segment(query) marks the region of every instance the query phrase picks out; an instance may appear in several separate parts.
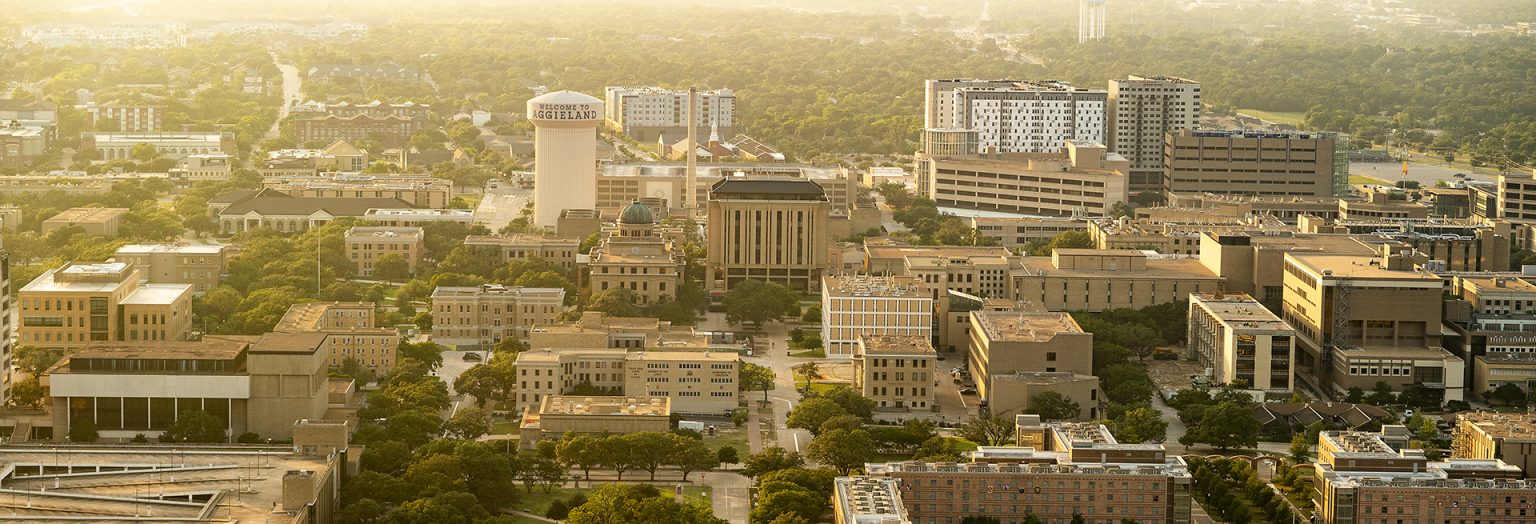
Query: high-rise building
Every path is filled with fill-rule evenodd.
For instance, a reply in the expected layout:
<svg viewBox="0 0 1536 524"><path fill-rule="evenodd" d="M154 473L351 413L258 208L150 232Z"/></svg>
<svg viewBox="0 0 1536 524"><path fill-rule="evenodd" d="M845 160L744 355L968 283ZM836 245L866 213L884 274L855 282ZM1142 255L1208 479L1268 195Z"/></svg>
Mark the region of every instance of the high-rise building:
<svg viewBox="0 0 1536 524"><path fill-rule="evenodd" d="M1198 126L1202 108L1200 84L1196 81L1166 76L1141 76L1133 75L1126 79L1111 80L1109 84L1108 103L1109 149L1130 160L1129 193L1134 194L1145 191L1161 191L1165 134L1179 130L1194 129Z"/></svg>
<svg viewBox="0 0 1536 524"><path fill-rule="evenodd" d="M9 405L13 377L11 373L13 360L11 339L12 327L11 312L13 305L11 297L11 280L9 254L0 244L0 294L0 327L0 367L0 392L0 403Z"/></svg>
<svg viewBox="0 0 1536 524"><path fill-rule="evenodd" d="M1100 40L1106 37L1106 0L1080 0L1079 27L1078 41L1082 44L1091 40Z"/></svg>
<svg viewBox="0 0 1536 524"><path fill-rule="evenodd" d="M1099 142L1067 140L1062 151L1054 153L1022 153L975 156L932 157L923 162L924 171L917 173L924 196L933 200L941 207L1021 215L1065 217L1110 215L1114 205L1128 201L1127 182L1128 161L1118 154L1109 152Z"/></svg>
<svg viewBox="0 0 1536 524"><path fill-rule="evenodd" d="M776 282L798 291L811 292L828 266L830 241L829 217L832 209L824 190L811 180L774 176L722 178L711 187L708 204L707 265L710 289L724 291L744 281L753 280Z"/></svg>
<svg viewBox="0 0 1536 524"><path fill-rule="evenodd" d="M663 137L681 139L687 135L689 90L675 90L653 87L608 86L605 90L605 120L608 127L642 142L652 142ZM735 93L730 89L697 91L698 103L694 124L707 132L711 131L720 136L733 136L735 132Z"/></svg>
<svg viewBox="0 0 1536 524"><path fill-rule="evenodd" d="M846 358L853 357L862 336L906 336L928 338L933 334L934 298L921 279L913 276L898 276L888 277L858 275L854 276L827 276L822 279L821 299L823 319L821 336L828 356Z"/></svg>
<svg viewBox="0 0 1536 524"><path fill-rule="evenodd" d="M1223 384L1242 382L1251 390L1287 392L1293 389L1294 330L1256 300L1245 294L1198 293L1189 295L1189 355L1214 372L1213 382Z"/></svg>
<svg viewBox="0 0 1536 524"><path fill-rule="evenodd" d="M980 152L1014 153L1019 152L1057 152L1067 140L1083 140L1101 143L1105 142L1107 91L1076 88L1063 81L1026 81L998 87L991 81L982 81L975 85L948 83L940 86L954 86L947 90L949 118L939 120L949 128L975 131L976 146ZM938 97L945 92L936 88Z"/></svg>
<svg viewBox="0 0 1536 524"><path fill-rule="evenodd" d="M530 99L527 104L528 119L535 125L535 154L538 161L535 167L534 226L553 229L557 227L561 212L566 209L596 209L596 130L603 117L603 102L590 96L570 91L558 91Z"/></svg>
<svg viewBox="0 0 1536 524"><path fill-rule="evenodd" d="M1179 129L1164 136L1163 191L1170 193L1202 193L1291 197L1329 197L1337 195L1340 185L1348 187L1348 156L1340 154L1337 134L1332 133L1221 131Z"/></svg>

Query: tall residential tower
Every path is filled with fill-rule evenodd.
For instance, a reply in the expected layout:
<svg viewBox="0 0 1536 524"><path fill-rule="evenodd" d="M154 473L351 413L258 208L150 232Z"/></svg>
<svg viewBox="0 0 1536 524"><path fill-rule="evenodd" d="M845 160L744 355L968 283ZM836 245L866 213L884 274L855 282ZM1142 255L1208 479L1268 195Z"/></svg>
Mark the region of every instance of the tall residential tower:
<svg viewBox="0 0 1536 524"><path fill-rule="evenodd" d="M1132 195L1144 191L1160 191L1162 187L1162 175L1164 155L1164 135L1180 130L1194 130L1198 125L1202 108L1200 84L1196 81L1166 76L1142 76L1132 75L1126 79L1111 80L1109 84L1108 103L1109 147L1131 161L1128 188Z"/></svg>

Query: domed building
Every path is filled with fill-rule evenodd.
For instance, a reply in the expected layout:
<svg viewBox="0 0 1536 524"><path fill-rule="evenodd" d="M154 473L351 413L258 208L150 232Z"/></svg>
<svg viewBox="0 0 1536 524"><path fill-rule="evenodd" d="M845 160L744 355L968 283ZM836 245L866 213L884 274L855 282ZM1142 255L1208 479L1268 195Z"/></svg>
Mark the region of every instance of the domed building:
<svg viewBox="0 0 1536 524"><path fill-rule="evenodd" d="M594 295L616 288L626 288L634 293L638 304L646 305L675 299L684 279L684 262L681 250L670 241L658 234L656 214L652 209L638 201L633 201L622 210L616 222L616 226L600 244L591 251L588 267L588 283Z"/></svg>

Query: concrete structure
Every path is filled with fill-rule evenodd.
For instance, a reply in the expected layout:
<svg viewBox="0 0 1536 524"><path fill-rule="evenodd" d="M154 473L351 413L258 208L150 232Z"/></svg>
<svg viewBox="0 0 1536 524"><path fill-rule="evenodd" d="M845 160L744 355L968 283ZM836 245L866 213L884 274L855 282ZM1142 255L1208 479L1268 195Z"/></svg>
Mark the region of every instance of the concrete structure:
<svg viewBox="0 0 1536 524"><path fill-rule="evenodd" d="M124 216L131 211L127 208L93 208L72 208L61 212L42 222L41 232L45 235L55 230L77 226L81 228L85 234L94 236L115 237L122 222Z"/></svg>
<svg viewBox="0 0 1536 524"><path fill-rule="evenodd" d="M730 177L715 182L711 189L708 203L707 262L708 286L711 291L723 292L745 280L775 281L797 291L812 291L828 264L828 246L832 239L829 229L830 205L824 189L807 180L782 177Z"/></svg>
<svg viewBox="0 0 1536 524"><path fill-rule="evenodd" d="M259 522L267 524L334 523L338 509L343 473L357 457L343 452L330 455L328 447L309 445L307 440L295 437L296 448L281 446L154 445L73 447L69 446L40 447L23 445L0 449L0 461L16 466L4 470L0 480L21 503L8 511L8 519L20 522L55 522L62 512L81 522L174 522L196 524ZM144 495L146 490L167 493L166 497ZM63 455L66 462L53 466L53 457ZM237 474L265 470L265 475Z"/></svg>
<svg viewBox="0 0 1536 524"><path fill-rule="evenodd" d="M344 233L345 253L347 257L356 267L358 276L369 277L373 275L375 266L386 255L397 255L405 261L409 274L414 274L420 266L422 254L424 250L424 234L421 227L354 226Z"/></svg>
<svg viewBox="0 0 1536 524"><path fill-rule="evenodd" d="M1163 191L1184 193L1199 192L1220 194L1298 197L1328 197L1342 194L1348 186L1348 162L1336 143L1337 135L1331 133L1299 132L1279 133L1265 132L1195 130L1180 129L1165 136Z"/></svg>
<svg viewBox="0 0 1536 524"><path fill-rule="evenodd" d="M594 209L567 209L561 211L557 222L556 235L565 238L584 240L592 234L600 232L604 224L602 211Z"/></svg>
<svg viewBox="0 0 1536 524"><path fill-rule="evenodd" d="M667 136L680 138L686 136L689 118L688 103L689 91L649 87L610 86L605 88L605 119L607 127L642 142L652 142ZM698 106L693 124L719 135L731 136L735 134L735 93L730 89L698 90Z"/></svg>
<svg viewBox="0 0 1536 524"><path fill-rule="evenodd" d="M488 284L477 287L437 287L431 297L434 321L433 340L443 345L476 347L486 349L493 347L504 338L513 337L526 341L531 330L537 326L553 325L564 308L565 290L557 288L524 288Z"/></svg>
<svg viewBox="0 0 1536 524"><path fill-rule="evenodd" d="M928 340L934 335L935 297L919 278L911 276L882 277L859 275L822 277L821 296L822 317L821 336L827 356L837 358L853 358L862 338L866 336L889 336L912 337Z"/></svg>
<svg viewBox="0 0 1536 524"><path fill-rule="evenodd" d="M518 383L515 401L521 406L535 406L548 396L568 394L578 386L588 386L599 390L630 395L645 395L672 398L674 411L715 415L728 412L738 407L740 355L735 351L713 351L706 349L637 348L633 349L608 347L607 348L542 348L522 352L517 355Z"/></svg>
<svg viewBox="0 0 1536 524"><path fill-rule="evenodd" d="M677 163L605 163L599 174L597 184L597 208L614 215L637 199L656 210L659 219L674 216L685 216L684 207L687 190L686 164ZM712 163L703 161L697 166L698 174L694 184L695 198L701 205L709 199L710 188L720 180L733 177L773 176L806 179L821 187L835 210L846 210L854 206L859 194L857 175L843 168L800 164L741 162Z"/></svg>
<svg viewBox="0 0 1536 524"><path fill-rule="evenodd" d="M1225 217L1192 219L1181 217L1159 218L1120 219L1102 218L1089 220L1088 234L1098 249L1125 249L1152 250L1165 255L1200 255L1203 235L1213 233L1263 235L1284 235L1294 232L1296 228L1268 215L1257 215L1243 218L1229 218Z"/></svg>
<svg viewBox="0 0 1536 524"><path fill-rule="evenodd" d="M81 150L87 152L96 151L102 160L132 160L132 151L135 146L145 144L152 146L163 157L179 160L193 154L212 154L221 153L233 156L237 151L233 133L229 132L216 133L84 133L81 140Z"/></svg>
<svg viewBox="0 0 1536 524"><path fill-rule="evenodd" d="M113 256L113 261L128 263L137 271L141 279L150 284L189 284L194 295L200 296L220 285L226 266L226 247L221 245L152 244L132 244L119 247Z"/></svg>
<svg viewBox="0 0 1536 524"><path fill-rule="evenodd" d="M322 172L333 171L351 173L364 171L369 166L369 156L367 152L358 149L346 140L337 140L323 149L285 149L270 151L258 170L264 177L285 176L315 176Z"/></svg>
<svg viewBox="0 0 1536 524"><path fill-rule="evenodd" d="M233 167L230 155L221 153L187 155L177 166L168 172L170 178L180 184L187 184L202 181L220 181L227 180L233 172Z"/></svg>
<svg viewBox="0 0 1536 524"><path fill-rule="evenodd" d="M449 209L417 209L406 207L398 208L371 208L366 210L361 218L366 221L382 226L393 227L421 227L428 224L445 222L458 223L467 226L472 225L474 218L473 210Z"/></svg>
<svg viewBox="0 0 1536 524"><path fill-rule="evenodd" d="M0 194L14 195L21 194L59 193L69 195L100 195L108 192L120 180L140 180L161 177L134 175L101 175L87 178L84 172L68 172L60 175L21 175L0 177Z"/></svg>
<svg viewBox="0 0 1536 524"><path fill-rule="evenodd" d="M1529 414L1489 412L1478 411L1457 413L1451 448L1451 457L1456 459L1498 460L1520 468L1524 478L1532 478L1536 473L1536 418Z"/></svg>
<svg viewBox="0 0 1536 524"><path fill-rule="evenodd" d="M165 120L166 106L154 105L119 105L115 103L99 105L92 104L87 107L88 119L88 128L99 129L105 125L112 124L113 129L108 129L103 131L134 133L150 133L160 131Z"/></svg>
<svg viewBox="0 0 1536 524"><path fill-rule="evenodd" d="M290 438L296 421L323 418L328 405L326 356L323 347L327 334L272 333L253 337L208 337L196 342L94 342L67 356L47 371L56 441L64 441L72 426L84 420L92 421L102 438L127 439L141 433L153 437L163 432L188 411L203 411L224 423L230 440L247 431L276 439Z"/></svg>
<svg viewBox="0 0 1536 524"><path fill-rule="evenodd" d="M464 241L464 245L476 249L478 253L493 257L502 264L514 261L524 261L537 258L553 263L565 269L574 271L577 267L577 259L582 239L526 234L515 234L510 236L470 235Z"/></svg>
<svg viewBox="0 0 1536 524"><path fill-rule="evenodd" d="M1501 220L1484 223L1467 220L1453 220L1418 218L1365 218L1326 220L1304 214L1298 220L1298 230L1304 233L1361 235L1362 240L1396 252L1409 249L1422 253L1431 261L1444 265L1447 270L1463 272L1501 272L1510 268L1510 255L1513 235L1509 223Z"/></svg>
<svg viewBox="0 0 1536 524"><path fill-rule="evenodd" d="M945 136L958 131L975 133L960 140L975 145L957 150L932 143L939 137L925 134L923 151L934 156L988 152L1012 153L1027 152L1055 152L1068 140L1079 140L1103 143L1106 139L1105 132L1106 91L1075 88L1065 82L1055 81L957 80L928 80L925 84L925 129ZM1052 115L1049 120L1040 118L1042 114Z"/></svg>
<svg viewBox="0 0 1536 524"><path fill-rule="evenodd" d="M964 518L982 514L1005 522L1022 522L1032 517L1053 524L1066 524L1079 514L1088 522L1119 522L1129 520L1149 524L1186 524L1192 522L1191 474L1181 458L1168 455L1161 444L1123 444L1116 441L1101 424L1040 424L1038 417L1021 415L1017 431L1032 447L983 447L969 454L969 463L897 462L865 465L865 476L838 478L837 484L864 483L875 492L835 488L833 506L839 523L958 523ZM869 502L861 505L847 497L865 497ZM894 504L885 505L885 498L894 498Z"/></svg>
<svg viewBox="0 0 1536 524"><path fill-rule="evenodd" d="M1162 188L1164 149L1164 135L1181 130L1192 130L1198 127L1203 107L1200 82L1176 77L1132 75L1125 79L1109 80L1108 100L1109 148L1129 160L1128 191L1132 195L1145 191L1161 192Z"/></svg>
<svg viewBox="0 0 1536 524"><path fill-rule="evenodd" d="M1192 293L1218 291L1224 281L1193 259L1151 257L1139 251L1124 250L1058 249L1049 257L1024 257L1019 260L1019 267L1009 273L1013 299L1034 304L1049 311L1100 311L1119 308L1139 309L1147 306L1185 300Z"/></svg>
<svg viewBox="0 0 1536 524"><path fill-rule="evenodd" d="M47 271L20 289L17 301L20 323L18 343L45 348L77 348L93 342L148 341L177 341L186 339L191 326L192 288L186 284L143 284L138 272L126 262L111 262L95 264L72 263Z"/></svg>
<svg viewBox="0 0 1536 524"><path fill-rule="evenodd" d="M533 449L539 441L546 439L558 439L567 433L588 434L651 432L664 433L670 430L671 402L667 397L577 396L546 396L535 406L525 406L520 428L520 449Z"/></svg>
<svg viewBox="0 0 1536 524"><path fill-rule="evenodd" d="M1097 378L1093 377L1092 334L1085 331L1066 313L1048 313L973 311L970 315L970 338L966 368L975 382L978 394L986 400L992 413L1006 414L1028 409L1028 402L1041 391L1058 390L1079 405L1082 418L1098 418Z"/></svg>
<svg viewBox="0 0 1536 524"><path fill-rule="evenodd" d="M1248 294L1264 303L1279 304L1282 298L1285 255L1289 253L1319 253L1361 256L1376 256L1378 248L1352 237L1336 235L1273 235L1236 232L1232 233L1205 233L1200 235L1201 246L1198 252L1201 265L1225 281L1223 291Z"/></svg>
<svg viewBox="0 0 1536 524"><path fill-rule="evenodd" d="M1449 293L1459 297L1460 301L1448 301L1445 306L1445 326L1455 333L1442 336L1446 347L1468 364L1467 386L1469 394L1485 394L1507 384L1513 385L1528 393L1536 384L1536 337L1531 336L1536 330L1536 285L1523 277L1491 275L1458 275L1451 278Z"/></svg>
<svg viewBox="0 0 1536 524"><path fill-rule="evenodd" d="M355 360L358 365L368 368L381 377L390 373L396 361L396 350L400 342L399 332L391 327L376 325L375 304L371 302L312 302L292 305L272 330L277 333L317 333L326 334L325 346L329 367L342 370L348 360Z"/></svg>
<svg viewBox="0 0 1536 524"><path fill-rule="evenodd" d="M1341 255L1287 253L1285 259L1282 317L1297 333L1296 369L1312 372L1320 389L1341 396L1351 387L1370 389L1380 380L1399 388L1418 386L1442 391L1444 400L1462 400L1465 377L1464 362L1441 347L1443 281L1438 276L1415 268L1413 259L1397 255L1379 258Z"/></svg>
<svg viewBox="0 0 1536 524"><path fill-rule="evenodd" d="M1247 389L1271 392L1289 392L1293 389L1294 336L1296 332L1256 300L1245 294L1202 293L1190 295L1188 344L1190 356L1213 371L1212 382L1219 384L1242 382Z"/></svg>
<svg viewBox="0 0 1536 524"><path fill-rule="evenodd" d="M1094 40L1103 40L1106 35L1106 0L1080 0L1078 43L1084 43Z"/></svg>
<svg viewBox="0 0 1536 524"><path fill-rule="evenodd" d="M534 225L546 228L555 228L562 209L594 209L596 193L596 129L603 117L603 101L582 94L568 91L558 91L530 99L527 105L528 120L535 125L535 145L537 162L535 168Z"/></svg>
<svg viewBox="0 0 1536 524"><path fill-rule="evenodd" d="M588 285L595 295L611 289L626 288L635 294L640 305L655 304L675 300L684 284L685 263L681 247L656 232L656 220L650 209L637 201L626 207L617 220L617 230L605 238L600 245L591 250L586 275Z"/></svg>
<svg viewBox="0 0 1536 524"><path fill-rule="evenodd" d="M975 157L936 157L925 163L927 170L918 172L920 188L941 207L1021 215L1054 216L1108 216L1115 204L1128 201L1127 186L1128 160L1116 153L1111 153L1098 141L1065 140L1061 153L1025 153Z"/></svg>
<svg viewBox="0 0 1536 524"><path fill-rule="evenodd" d="M0 366L2 366L0 374L0 401L9 406L11 399L11 389L14 378L12 373L13 365L12 343L13 325L12 309L16 305L10 298L12 290L10 258L9 252L0 247L0 290L5 291L5 298L0 300Z"/></svg>
<svg viewBox="0 0 1536 524"><path fill-rule="evenodd" d="M1430 462L1421 450L1406 449L1395 451L1376 433L1328 431L1319 435L1318 460L1314 467L1316 522L1331 524L1404 521L1435 522L1522 522L1530 519L1513 516L1518 512L1528 512L1529 501L1536 500L1536 483L1520 480L1520 468L1495 460L1454 459L1444 462Z"/></svg>
<svg viewBox="0 0 1536 524"><path fill-rule="evenodd" d="M936 409L935 390L939 374L935 352L927 336L859 336L857 348L853 354L853 388L875 402L875 409L885 411L927 411Z"/></svg>

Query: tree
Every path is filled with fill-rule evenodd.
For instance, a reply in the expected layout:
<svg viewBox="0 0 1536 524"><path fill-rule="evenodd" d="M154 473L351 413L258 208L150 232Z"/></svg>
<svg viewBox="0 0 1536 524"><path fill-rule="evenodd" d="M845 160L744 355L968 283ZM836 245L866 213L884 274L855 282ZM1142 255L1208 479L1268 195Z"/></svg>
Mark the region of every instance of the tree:
<svg viewBox="0 0 1536 524"><path fill-rule="evenodd" d="M1140 443L1153 442L1160 443L1166 440L1167 421L1163 420L1160 413L1150 408L1144 407L1138 407L1126 410L1117 417L1108 422L1108 426L1118 441L1125 443Z"/></svg>
<svg viewBox="0 0 1536 524"><path fill-rule="evenodd" d="M394 282L402 282L410 278L410 271L408 262L403 256L397 253L389 253L380 257L374 264L372 272L373 279Z"/></svg>
<svg viewBox="0 0 1536 524"><path fill-rule="evenodd" d="M430 370L441 366L443 347L432 342L412 343L402 339L397 349L397 355L402 359L412 359L426 364Z"/></svg>
<svg viewBox="0 0 1536 524"><path fill-rule="evenodd" d="M969 441L990 446L1004 445L1015 437L1015 425L1013 421L1000 415L980 415L967 420L959 428L958 435Z"/></svg>
<svg viewBox="0 0 1536 524"><path fill-rule="evenodd" d="M37 376L29 376L26 378L15 382L12 387L12 396L11 401L13 405L25 407L34 408L39 406L44 398L45 392Z"/></svg>
<svg viewBox="0 0 1536 524"><path fill-rule="evenodd" d="M1187 446L1196 442L1208 443L1223 451L1238 447L1251 448L1256 447L1260 424L1252 417L1251 408L1244 404L1232 401L1226 401L1206 410L1198 426L1191 427L1189 432L1180 441Z"/></svg>
<svg viewBox="0 0 1536 524"><path fill-rule="evenodd" d="M798 305L799 295L794 291L777 283L752 280L748 280L736 284L726 294L723 299L726 311L727 322L734 324L750 323L756 329L766 322L780 321L791 308Z"/></svg>
<svg viewBox="0 0 1536 524"><path fill-rule="evenodd" d="M566 465L579 468L583 471L585 480L590 481L590 470L602 462L600 438L588 435L578 435L574 433L566 433L559 442L556 449L557 458Z"/></svg>
<svg viewBox="0 0 1536 524"><path fill-rule="evenodd" d="M367 452L362 456L361 462L363 469L388 474L392 474L402 471L409 464L411 457L411 451L409 446L403 442L395 440L386 440L368 444Z"/></svg>
<svg viewBox="0 0 1536 524"><path fill-rule="evenodd" d="M1527 397L1524 391L1518 385L1511 383L1505 383L1494 390L1490 395L1491 399L1505 405L1515 405L1524 404Z"/></svg>
<svg viewBox="0 0 1536 524"><path fill-rule="evenodd" d="M843 408L848 414L865 419L870 418L876 405L875 401L864 396L857 391L846 385L841 385L817 394L817 397L833 401Z"/></svg>
<svg viewBox="0 0 1536 524"><path fill-rule="evenodd" d="M442 432L442 419L434 412L429 412L418 409L407 409L387 418L386 428L389 434L393 437L413 447L425 444Z"/></svg>
<svg viewBox="0 0 1536 524"><path fill-rule="evenodd" d="M747 459L741 473L746 476L755 478L765 474L790 468L800 467L804 465L804 460L799 453L775 446L767 448L758 453L751 454Z"/></svg>
<svg viewBox="0 0 1536 524"><path fill-rule="evenodd" d="M140 143L133 146L130 151L130 155L136 162L145 163L151 162L161 157L161 154L153 144L145 143Z"/></svg>
<svg viewBox="0 0 1536 524"><path fill-rule="evenodd" d="M804 380L804 391L809 392L811 383L820 376L819 370L819 366L816 362L812 361L799 364L793 367L792 370L796 377Z"/></svg>
<svg viewBox="0 0 1536 524"><path fill-rule="evenodd" d="M785 421L787 427L805 429L813 433L819 433L822 425L829 420L836 417L848 415L847 411L837 403L827 398L815 397L802 402L790 411Z"/></svg>
<svg viewBox="0 0 1536 524"><path fill-rule="evenodd" d="M90 418L81 418L71 424L68 438L71 442L78 443L89 443L96 442L99 437L94 421Z"/></svg>
<svg viewBox="0 0 1536 524"><path fill-rule="evenodd" d="M674 441L668 434L652 432L639 432L625 434L618 437L631 451L634 465L639 469L647 471L650 475L650 480L655 481L655 471L662 465L667 463L674 450Z"/></svg>
<svg viewBox="0 0 1536 524"><path fill-rule="evenodd" d="M672 441L672 450L665 462L677 467L682 473L684 482L686 482L690 473L696 471L713 469L720 464L719 455L713 451L701 440L674 434L667 435Z"/></svg>
<svg viewBox="0 0 1536 524"><path fill-rule="evenodd" d="M1380 380L1373 386L1373 390L1367 398L1365 402L1380 406L1389 405L1395 402L1396 397L1392 386L1384 380Z"/></svg>
<svg viewBox="0 0 1536 524"><path fill-rule="evenodd" d="M798 517L802 519L816 518L824 511L821 499L817 494L794 485L789 485L771 491L760 487L758 502L749 515L749 522L756 524L770 524L788 516Z"/></svg>
<svg viewBox="0 0 1536 524"><path fill-rule="evenodd" d="M642 312L638 304L640 303L639 297L635 292L624 287L616 287L593 294L584 308L588 311L600 311L614 317L640 317Z"/></svg>
<svg viewBox="0 0 1536 524"><path fill-rule="evenodd" d="M819 305L813 305L805 309L801 317L801 321L807 323L820 323L822 320L822 315L823 313Z"/></svg>
<svg viewBox="0 0 1536 524"><path fill-rule="evenodd" d="M162 440L168 442L207 443L222 443L227 441L227 434L224 422L206 412L199 410L187 410L181 412L174 423L163 433Z"/></svg>
<svg viewBox="0 0 1536 524"><path fill-rule="evenodd" d="M847 474L853 469L861 466L871 458L874 447L874 443L867 432L861 429L852 430L834 429L820 434L813 438L807 449L807 455L818 462L836 468L840 473Z"/></svg>
<svg viewBox="0 0 1536 524"><path fill-rule="evenodd" d="M774 388L775 375L773 370L768 367L748 362L742 362L739 368L739 377L738 381L739 389L744 392L759 390L763 391L763 403L768 402L768 392Z"/></svg>
<svg viewBox="0 0 1536 524"><path fill-rule="evenodd" d="M1068 397L1055 390L1047 390L1036 395L1030 399L1026 412L1040 415L1043 420L1070 420L1078 418L1080 411L1080 406Z"/></svg>
<svg viewBox="0 0 1536 524"><path fill-rule="evenodd" d="M585 503L571 510L566 524L601 524L624 523L671 524L728 524L725 520L714 517L710 509L698 505L682 504L670 498L661 496L656 487L641 485L605 484L593 492Z"/></svg>
<svg viewBox="0 0 1536 524"><path fill-rule="evenodd" d="M736 464L740 462L739 453L738 449L734 446L730 445L726 445L718 449L716 455L716 460L718 464Z"/></svg>
<svg viewBox="0 0 1536 524"><path fill-rule="evenodd" d="M57 350L40 348L28 345L17 346L14 351L15 365L32 376L41 376L49 368L58 362L64 355L62 351Z"/></svg>
<svg viewBox="0 0 1536 524"><path fill-rule="evenodd" d="M1304 434L1297 434L1292 437L1289 449L1289 457L1293 465L1306 463L1309 457L1310 449L1310 444Z"/></svg>
<svg viewBox="0 0 1536 524"><path fill-rule="evenodd" d="M615 471L618 480L622 480L622 476L626 471L637 468L639 461L637 457L639 451L634 448L620 434L611 436L605 436L598 441L595 454L600 458L600 464Z"/></svg>
<svg viewBox="0 0 1536 524"><path fill-rule="evenodd" d="M443 431L451 437L468 440L475 440L491 431L491 426L484 411L478 407L469 406L459 409L442 427Z"/></svg>

